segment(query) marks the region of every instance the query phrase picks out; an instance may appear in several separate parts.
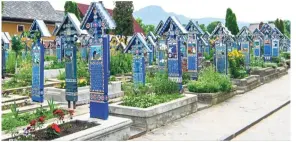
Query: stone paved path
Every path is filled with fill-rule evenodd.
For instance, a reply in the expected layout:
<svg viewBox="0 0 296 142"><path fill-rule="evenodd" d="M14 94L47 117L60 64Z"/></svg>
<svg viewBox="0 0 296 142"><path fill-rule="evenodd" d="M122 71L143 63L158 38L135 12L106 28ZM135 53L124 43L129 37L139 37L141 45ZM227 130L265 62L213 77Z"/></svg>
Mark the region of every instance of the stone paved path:
<svg viewBox="0 0 296 142"><path fill-rule="evenodd" d="M261 86L255 89L244 94L235 96L227 101L204 110L198 112L176 121L163 127L154 130L138 138L132 139L133 140L141 141L150 140L195 140L222 140L236 132L251 123L257 120L268 113L290 100L290 76L289 74L282 77L267 84Z"/></svg>
<svg viewBox="0 0 296 142"><path fill-rule="evenodd" d="M291 108L290 104L289 104L265 119L264 119L260 122L241 134L234 138L233 141L287 141L291 140L291 135L290 126L291 128L290 114Z"/></svg>

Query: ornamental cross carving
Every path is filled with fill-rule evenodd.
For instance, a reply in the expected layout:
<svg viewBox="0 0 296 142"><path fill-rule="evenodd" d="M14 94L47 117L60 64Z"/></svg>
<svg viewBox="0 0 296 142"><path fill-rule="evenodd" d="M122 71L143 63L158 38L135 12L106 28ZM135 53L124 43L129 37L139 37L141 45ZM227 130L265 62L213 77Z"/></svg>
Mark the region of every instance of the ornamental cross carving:
<svg viewBox="0 0 296 142"><path fill-rule="evenodd" d="M142 55L143 51L141 48L141 43L137 40L139 39L136 39L135 43L136 44L132 46L132 53L135 55L140 57L144 55L143 54Z"/></svg>

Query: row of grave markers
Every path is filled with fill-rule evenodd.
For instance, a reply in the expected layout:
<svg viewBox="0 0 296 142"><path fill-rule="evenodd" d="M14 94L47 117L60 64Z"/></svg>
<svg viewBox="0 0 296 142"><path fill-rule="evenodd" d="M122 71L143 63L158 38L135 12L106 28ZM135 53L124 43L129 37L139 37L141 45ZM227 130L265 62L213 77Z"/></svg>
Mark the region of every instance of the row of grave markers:
<svg viewBox="0 0 296 142"><path fill-rule="evenodd" d="M124 53L132 53L133 57L133 82L136 84L145 84L145 69L146 63L151 65L155 56L159 71L168 71L169 79L177 82L180 86L180 92L182 89L182 62L185 57L187 64L186 72L190 72L192 79L197 79L199 66L203 53L210 53L209 39L212 37L218 38L215 44L215 60L216 70L221 73L227 73L227 53L235 49L242 50L246 56L245 63L249 66L250 54L250 43L254 37L256 43L259 41L259 45L255 44L254 50L255 56L260 56L260 49L262 41L264 41L264 55L266 62L272 56L278 56L279 50L278 31L272 30L264 25L261 31L251 36L244 27L237 38L238 44L237 46L235 38L222 23L219 23L212 34L202 31L199 26L191 21L186 27L183 27L176 17L170 16L164 24L161 20L160 24L156 29L156 33L157 37L150 31L146 40L142 34L136 33L125 48ZM75 110L75 104L78 99L77 88L77 71L76 42L79 36L90 34L91 39L82 41L83 51L83 57L87 57L86 47L89 47L89 53L90 91L90 117L104 119L108 119L108 85L110 65L110 42L109 35L105 34L107 29L114 29L116 25L112 18L100 2L92 2L87 11L86 15L80 23L74 14L69 13L64 17L63 21L54 31L54 35L58 37L57 56L60 61L64 56L66 67L66 98L69 108L71 107L71 102L73 102L73 107ZM32 55L33 65L32 70L33 74L32 85L32 101L43 102L44 98L44 48L40 41L41 37L46 37L51 36L42 20L34 20L30 29L31 37L37 35L33 33L40 33L32 48ZM264 40L270 38L273 44Z"/></svg>
<svg viewBox="0 0 296 142"><path fill-rule="evenodd" d="M90 117L94 118L107 119L109 114L108 103L108 86L110 63L110 55L109 35L105 34L107 29L113 29L117 26L100 2L92 2L86 14L81 23L74 14L68 13L64 18L62 23L55 29L53 34L59 39L58 54L58 59L61 60L63 56L65 61L66 80L65 78L66 86L66 99L68 102L68 108L73 107L75 110L76 103L78 99L77 76L77 71L76 42L79 36L89 34L93 37L89 40L90 50L89 70L90 72ZM34 21L30 28L31 38L37 35L34 33L40 33L32 46L32 60L33 64L32 71L33 75L32 84L32 100L36 102L44 102L44 46L40 43L41 37L50 37L51 35L42 20L34 20ZM72 101L74 105L70 105Z"/></svg>

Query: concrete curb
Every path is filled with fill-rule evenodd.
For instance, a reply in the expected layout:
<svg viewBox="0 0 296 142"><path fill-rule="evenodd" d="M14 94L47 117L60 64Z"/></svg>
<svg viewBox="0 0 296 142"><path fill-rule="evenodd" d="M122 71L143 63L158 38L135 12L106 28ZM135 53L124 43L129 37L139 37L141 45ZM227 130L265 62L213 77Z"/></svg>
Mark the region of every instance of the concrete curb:
<svg viewBox="0 0 296 142"><path fill-rule="evenodd" d="M220 139L223 141L229 141L231 140L240 134L244 132L261 121L271 115L287 105L290 104L290 100L285 103L281 105L275 109L263 116L257 120L253 122L245 127L239 130L231 135L226 137L227 138Z"/></svg>

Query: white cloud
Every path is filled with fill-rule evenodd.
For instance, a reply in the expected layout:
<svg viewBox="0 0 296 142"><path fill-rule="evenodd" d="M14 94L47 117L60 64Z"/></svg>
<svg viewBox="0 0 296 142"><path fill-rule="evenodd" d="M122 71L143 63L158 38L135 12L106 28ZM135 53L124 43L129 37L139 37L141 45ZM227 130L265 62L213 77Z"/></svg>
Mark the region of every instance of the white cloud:
<svg viewBox="0 0 296 142"><path fill-rule="evenodd" d="M270 20L274 20L277 18L287 19L291 19L292 15L291 8L292 10L292 2L288 0L267 0L269 1L261 0L133 0L134 6L135 11L147 6L152 5L157 5L162 7L165 11L169 12L173 12L177 14L181 14L191 18L199 18L208 17L221 18L225 18L226 10L228 7L231 8L236 15L238 21L255 22ZM50 1L54 8L61 10L63 10L64 4L66 0L60 0L58 1ZM103 0L104 6L111 9L115 8L112 0ZM89 4L95 0L73 0L79 3Z"/></svg>

